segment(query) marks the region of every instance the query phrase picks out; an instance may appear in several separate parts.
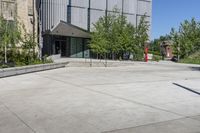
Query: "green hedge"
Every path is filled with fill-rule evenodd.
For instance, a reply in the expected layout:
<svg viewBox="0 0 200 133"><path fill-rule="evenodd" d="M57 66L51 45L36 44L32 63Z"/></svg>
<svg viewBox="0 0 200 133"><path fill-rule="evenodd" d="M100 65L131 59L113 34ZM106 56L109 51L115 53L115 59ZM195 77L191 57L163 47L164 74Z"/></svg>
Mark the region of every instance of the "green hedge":
<svg viewBox="0 0 200 133"><path fill-rule="evenodd" d="M188 57L184 59L181 59L180 62L182 63L195 64L200 64L200 51L198 51L194 53Z"/></svg>
<svg viewBox="0 0 200 133"><path fill-rule="evenodd" d="M189 58L185 58L187 59L183 59L179 62L181 63L194 64L200 64L200 58L193 58L195 59Z"/></svg>
<svg viewBox="0 0 200 133"><path fill-rule="evenodd" d="M158 55L153 55L153 59L151 60L156 61L157 61L157 62L161 60L162 60L162 56Z"/></svg>
<svg viewBox="0 0 200 133"><path fill-rule="evenodd" d="M150 51L147 53L160 56L162 54L160 52L156 51Z"/></svg>

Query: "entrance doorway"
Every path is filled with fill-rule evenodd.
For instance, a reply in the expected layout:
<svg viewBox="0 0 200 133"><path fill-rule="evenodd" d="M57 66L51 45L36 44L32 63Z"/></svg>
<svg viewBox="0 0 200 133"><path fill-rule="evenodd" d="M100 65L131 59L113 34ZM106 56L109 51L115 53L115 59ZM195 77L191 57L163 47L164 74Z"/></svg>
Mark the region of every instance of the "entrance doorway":
<svg viewBox="0 0 200 133"><path fill-rule="evenodd" d="M61 48L60 41L55 41L55 54L60 54L61 52Z"/></svg>
<svg viewBox="0 0 200 133"><path fill-rule="evenodd" d="M69 57L70 53L69 52L69 45L66 40L56 40L55 43L55 54L61 54L61 57Z"/></svg>

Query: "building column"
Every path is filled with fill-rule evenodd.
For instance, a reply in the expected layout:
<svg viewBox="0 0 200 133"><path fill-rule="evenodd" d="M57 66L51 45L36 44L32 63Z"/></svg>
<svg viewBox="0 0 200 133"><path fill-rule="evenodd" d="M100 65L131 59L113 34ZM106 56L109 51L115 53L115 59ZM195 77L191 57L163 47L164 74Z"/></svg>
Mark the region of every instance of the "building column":
<svg viewBox="0 0 200 133"><path fill-rule="evenodd" d="M89 0L88 11L88 21L87 19L88 23L88 29L87 27L88 31L90 31L90 23L91 19L90 21L91 13L90 14L91 6L91 0Z"/></svg>
<svg viewBox="0 0 200 133"><path fill-rule="evenodd" d="M71 0L69 0L69 5L67 7L67 22L71 24Z"/></svg>

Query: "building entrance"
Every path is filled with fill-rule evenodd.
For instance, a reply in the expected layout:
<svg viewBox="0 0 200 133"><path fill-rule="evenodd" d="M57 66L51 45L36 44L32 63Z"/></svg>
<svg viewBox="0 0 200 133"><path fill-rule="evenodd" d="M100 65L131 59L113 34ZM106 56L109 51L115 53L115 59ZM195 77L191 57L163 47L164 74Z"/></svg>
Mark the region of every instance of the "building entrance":
<svg viewBox="0 0 200 133"><path fill-rule="evenodd" d="M55 43L55 54L60 54L62 58L63 57L69 57L70 55L70 51L69 42L68 44L67 40L56 40Z"/></svg>
<svg viewBox="0 0 200 133"><path fill-rule="evenodd" d="M55 55L60 55L62 57L79 58L89 58L90 56L89 48L88 47L89 39L74 37L55 36L54 36L52 40L53 42L52 47L51 45L52 51L52 53Z"/></svg>

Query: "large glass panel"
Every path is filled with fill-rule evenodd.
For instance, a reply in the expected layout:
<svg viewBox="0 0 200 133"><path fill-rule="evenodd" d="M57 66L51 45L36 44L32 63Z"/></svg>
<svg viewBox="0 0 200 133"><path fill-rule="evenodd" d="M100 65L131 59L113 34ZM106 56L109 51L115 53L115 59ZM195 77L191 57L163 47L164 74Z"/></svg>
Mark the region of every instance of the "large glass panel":
<svg viewBox="0 0 200 133"><path fill-rule="evenodd" d="M87 22L88 10L85 8L72 7L71 12L72 13L71 16L71 22L74 26L75 25L79 27L87 30Z"/></svg>
<svg viewBox="0 0 200 133"><path fill-rule="evenodd" d="M75 58L83 58L83 53L84 55L83 51L84 53L83 48L83 43L82 38L71 38L71 53L70 51L71 55L70 57Z"/></svg>
<svg viewBox="0 0 200 133"><path fill-rule="evenodd" d="M90 57L90 53L89 46L88 47L89 43L89 39L84 39L84 58L89 58Z"/></svg>
<svg viewBox="0 0 200 133"><path fill-rule="evenodd" d="M138 1L138 14L142 15L147 14L145 15L151 16L151 2L145 1Z"/></svg>
<svg viewBox="0 0 200 133"><path fill-rule="evenodd" d="M88 7L89 5L89 0L72 0L71 3L72 6L84 7Z"/></svg>
<svg viewBox="0 0 200 133"><path fill-rule="evenodd" d="M92 9L96 9L105 10L106 8L106 0L91 0L91 7Z"/></svg>
<svg viewBox="0 0 200 133"><path fill-rule="evenodd" d="M136 15L132 14L124 14L125 18L126 16L127 21L133 25L136 25Z"/></svg>
<svg viewBox="0 0 200 133"><path fill-rule="evenodd" d="M124 5L123 12L131 14L136 14L137 10L137 0L124 0Z"/></svg>
<svg viewBox="0 0 200 133"><path fill-rule="evenodd" d="M43 31L52 29L53 28L61 21L59 20L67 21L67 4L68 0L42 0L41 3L42 12L41 15Z"/></svg>
<svg viewBox="0 0 200 133"><path fill-rule="evenodd" d="M92 31L94 27L94 24L98 21L101 16L105 16L105 11L97 10L91 10L90 13L91 13L90 18L90 26Z"/></svg>
<svg viewBox="0 0 200 133"><path fill-rule="evenodd" d="M76 38L71 38L71 51L70 52L71 56L69 57L76 58Z"/></svg>
<svg viewBox="0 0 200 133"><path fill-rule="evenodd" d="M116 8L122 11L122 0L108 0L108 9L109 11L113 11L114 8Z"/></svg>
<svg viewBox="0 0 200 133"><path fill-rule="evenodd" d="M77 44L77 49L76 50L77 56L75 57L79 58L83 58L83 45L82 38L77 38L77 42L76 46Z"/></svg>

